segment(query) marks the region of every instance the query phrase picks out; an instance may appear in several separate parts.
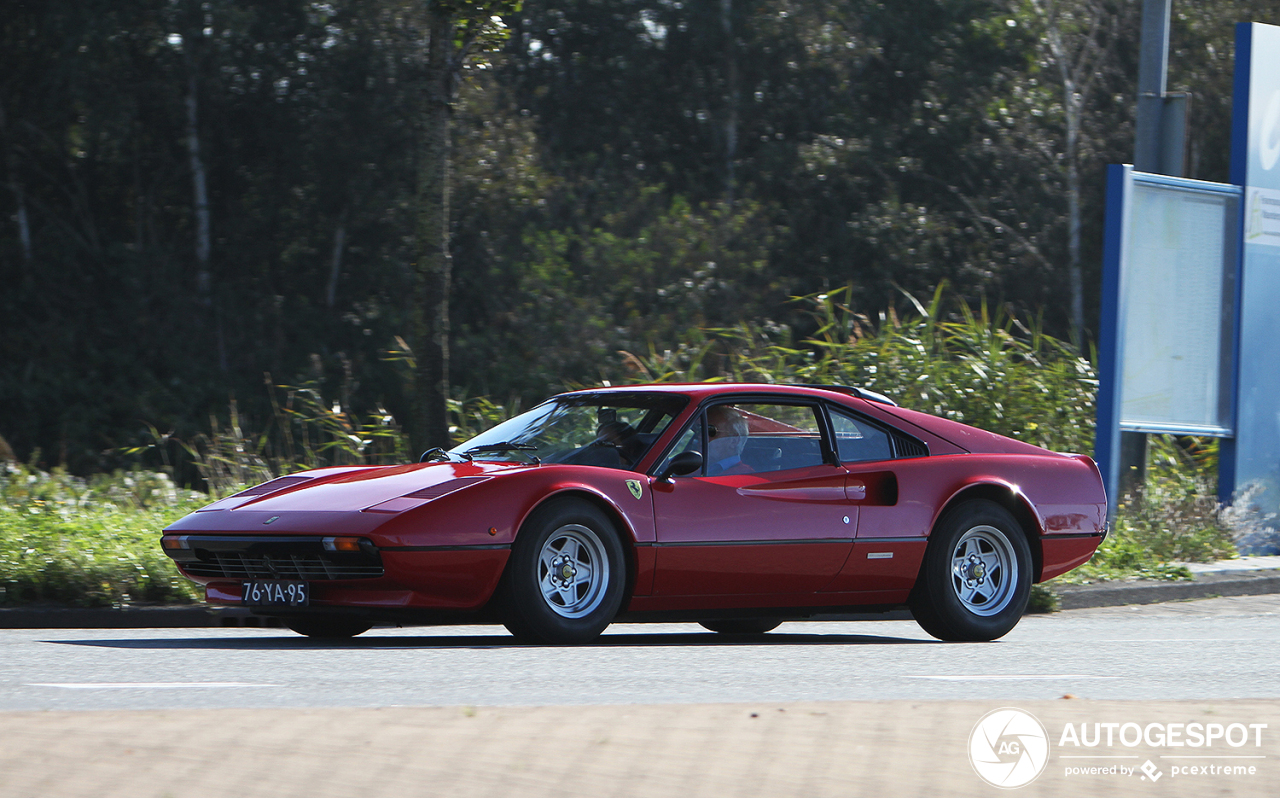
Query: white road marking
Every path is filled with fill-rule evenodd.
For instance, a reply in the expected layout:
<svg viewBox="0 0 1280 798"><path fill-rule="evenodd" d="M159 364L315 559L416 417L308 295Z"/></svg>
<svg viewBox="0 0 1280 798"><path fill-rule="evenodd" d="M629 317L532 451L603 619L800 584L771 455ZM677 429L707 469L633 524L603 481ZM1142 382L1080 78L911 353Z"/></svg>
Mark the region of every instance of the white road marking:
<svg viewBox="0 0 1280 798"><path fill-rule="evenodd" d="M279 687L274 684L227 682L175 682L171 683L29 683L25 686L40 687L47 687L67 689L166 689L199 688L265 687Z"/></svg>
<svg viewBox="0 0 1280 798"><path fill-rule="evenodd" d="M1172 644L1213 642L1222 643L1250 643L1257 642L1259 638L1154 638L1110 639L1090 640L1091 644L1101 643L1144 644Z"/></svg>
<svg viewBox="0 0 1280 798"><path fill-rule="evenodd" d="M1123 678L1118 676L1104 676L1076 674L971 674L969 675L906 675L901 678L953 681L1036 680L1093 679L1098 680Z"/></svg>

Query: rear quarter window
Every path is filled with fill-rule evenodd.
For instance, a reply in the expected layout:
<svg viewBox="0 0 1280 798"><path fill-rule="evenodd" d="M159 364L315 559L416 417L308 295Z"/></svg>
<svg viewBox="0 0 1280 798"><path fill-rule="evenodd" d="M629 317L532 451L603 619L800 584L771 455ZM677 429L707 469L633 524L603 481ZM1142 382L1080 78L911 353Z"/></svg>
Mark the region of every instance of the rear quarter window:
<svg viewBox="0 0 1280 798"><path fill-rule="evenodd" d="M893 451L889 433L861 419L857 419L845 413L833 409L831 413L832 426L837 454L841 462L864 462L893 459Z"/></svg>

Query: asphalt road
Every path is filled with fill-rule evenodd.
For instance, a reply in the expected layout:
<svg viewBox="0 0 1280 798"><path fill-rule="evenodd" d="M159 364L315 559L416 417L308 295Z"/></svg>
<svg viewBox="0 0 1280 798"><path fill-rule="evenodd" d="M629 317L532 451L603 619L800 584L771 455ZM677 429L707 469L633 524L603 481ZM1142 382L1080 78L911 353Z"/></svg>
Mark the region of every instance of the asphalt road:
<svg viewBox="0 0 1280 798"><path fill-rule="evenodd" d="M1271 595L1077 611L1025 618L1011 634L992 644L960 644L935 642L910 621L786 624L769 635L734 641L688 625L615 625L597 644L578 647L517 646L499 627L379 629L341 645L322 644L276 629L70 630L0 630L0 711L149 709L607 705L754 702L925 700L1029 701L1061 698L1153 700L1218 700L1280 698L1280 596Z"/></svg>

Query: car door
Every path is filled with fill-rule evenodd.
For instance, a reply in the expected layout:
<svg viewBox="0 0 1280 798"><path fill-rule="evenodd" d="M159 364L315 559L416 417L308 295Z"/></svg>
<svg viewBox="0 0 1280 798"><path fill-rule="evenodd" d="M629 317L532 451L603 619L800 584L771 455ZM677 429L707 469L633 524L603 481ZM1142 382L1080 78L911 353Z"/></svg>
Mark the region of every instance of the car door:
<svg viewBox="0 0 1280 798"><path fill-rule="evenodd" d="M849 500L858 507L858 525L852 552L845 566L823 592L884 592L883 601L889 603L903 599L914 584L927 543L928 526L932 518L933 504L922 500L918 487L925 478L922 472L928 465L927 450L922 443L850 411L832 407L829 415L837 456L848 473L846 489Z"/></svg>
<svg viewBox="0 0 1280 798"><path fill-rule="evenodd" d="M653 484L656 531L654 596L802 594L817 592L839 572L852 547L857 511L845 496L846 470L835 463L829 440L824 440L820 405L770 401L743 401L706 407L682 434L667 459L683 451L699 450L705 454L702 472Z"/></svg>

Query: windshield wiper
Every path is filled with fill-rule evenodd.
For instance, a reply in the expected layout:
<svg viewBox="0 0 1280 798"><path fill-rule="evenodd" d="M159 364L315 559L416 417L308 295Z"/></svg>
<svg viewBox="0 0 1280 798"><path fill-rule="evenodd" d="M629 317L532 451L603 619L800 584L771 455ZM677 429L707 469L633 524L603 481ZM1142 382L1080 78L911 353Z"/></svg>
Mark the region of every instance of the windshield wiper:
<svg viewBox="0 0 1280 798"><path fill-rule="evenodd" d="M456 463L469 462L473 459L470 454L464 453L455 454L440 447L433 447L422 454L420 458L419 462L428 462L432 460L443 458L443 461Z"/></svg>
<svg viewBox="0 0 1280 798"><path fill-rule="evenodd" d="M537 447L529 444L506 441L498 443L482 445L471 448L462 453L466 455L485 452L495 453L508 452L513 451L523 453L537 452ZM541 465L541 459L535 454L525 454L535 464Z"/></svg>

